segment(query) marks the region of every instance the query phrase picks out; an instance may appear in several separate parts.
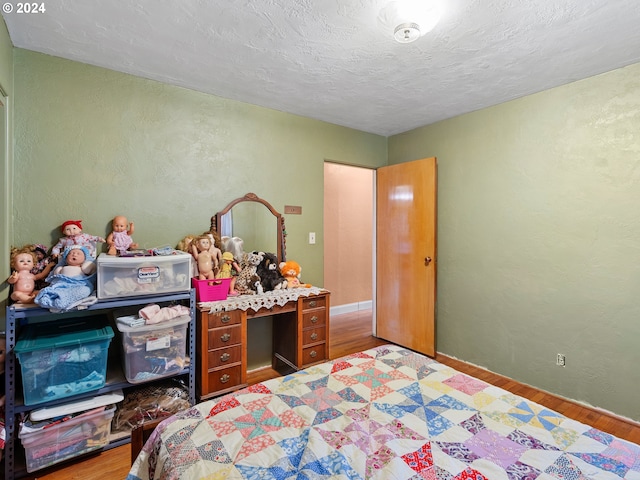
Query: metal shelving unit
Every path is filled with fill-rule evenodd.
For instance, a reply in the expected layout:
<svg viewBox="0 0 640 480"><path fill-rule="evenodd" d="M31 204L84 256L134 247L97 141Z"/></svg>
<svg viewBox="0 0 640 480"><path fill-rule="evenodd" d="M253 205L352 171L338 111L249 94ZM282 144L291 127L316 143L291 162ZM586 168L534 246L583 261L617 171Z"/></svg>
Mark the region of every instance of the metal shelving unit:
<svg viewBox="0 0 640 480"><path fill-rule="evenodd" d="M16 391L20 374L14 350L20 329L31 323L38 323L113 311L118 309L145 305L152 303L163 304L188 301L191 319L188 330L188 340L190 361L188 367L173 377L188 377L189 400L192 405L196 402L195 385L195 360L196 344L195 319L196 310L195 290L191 288L190 292L158 295L150 295L100 301L82 310L77 310L60 313L53 313L46 309L36 306L10 305L6 310L6 317L5 418L6 438L4 455L5 463L5 480L12 480L28 474L24 465L16 465L16 448L23 448L18 444L17 427L19 414L43 407L66 403L122 389L139 386L141 383L132 384L127 382L118 365L107 365L107 381L103 388L75 396L33 406L24 406L21 393ZM111 442L105 449L129 443L131 438L127 437ZM118 348L115 342L111 342L110 348ZM147 383L152 383L157 380L151 380ZM117 374L110 375L110 371Z"/></svg>

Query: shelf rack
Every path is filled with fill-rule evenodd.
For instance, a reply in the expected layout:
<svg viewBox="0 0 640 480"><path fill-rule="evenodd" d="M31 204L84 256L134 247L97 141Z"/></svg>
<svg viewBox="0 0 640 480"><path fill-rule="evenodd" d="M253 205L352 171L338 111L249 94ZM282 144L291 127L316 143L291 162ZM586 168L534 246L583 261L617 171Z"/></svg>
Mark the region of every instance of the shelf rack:
<svg viewBox="0 0 640 480"><path fill-rule="evenodd" d="M130 297L111 300L102 300L84 309L55 313L35 305L24 305L16 304L6 307L6 314L5 417L6 438L4 455L5 463L5 480L11 480L27 475L26 468L22 465L16 465L17 431L17 415L39 408L66 403L118 390L141 385L127 382L120 368L115 365L107 365L107 381L101 389L37 405L36 407L24 405L20 391L16 392L20 371L17 364L14 350L20 328L31 323L38 323L83 316L90 314L111 311L122 308L158 303L188 302L190 313L188 340L190 361L189 366L172 377L188 377L189 404L194 405L196 400L195 386L196 382L195 367L196 360L195 305L195 290L191 288L190 292ZM130 442L130 436L125 436L111 441L104 449L113 448ZM144 383L152 383L157 380L151 380Z"/></svg>

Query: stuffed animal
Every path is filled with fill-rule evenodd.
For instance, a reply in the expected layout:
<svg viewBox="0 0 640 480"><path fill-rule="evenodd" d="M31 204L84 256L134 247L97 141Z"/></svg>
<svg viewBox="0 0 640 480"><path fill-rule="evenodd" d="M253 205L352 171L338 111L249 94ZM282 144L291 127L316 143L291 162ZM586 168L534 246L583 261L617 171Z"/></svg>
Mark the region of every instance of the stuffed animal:
<svg viewBox="0 0 640 480"><path fill-rule="evenodd" d="M256 252L247 253L245 252L241 260L240 265L241 270L238 275L235 287L237 292L241 294L255 294L259 292L257 286L258 284L261 288L260 279L257 274L257 267L260 263L263 257Z"/></svg>
<svg viewBox="0 0 640 480"><path fill-rule="evenodd" d="M259 252L262 256L262 260L258 266L256 272L260 278L262 287L265 292L275 290L286 289L288 282L282 275L279 269L277 256L275 254L266 252Z"/></svg>
<svg viewBox="0 0 640 480"><path fill-rule="evenodd" d="M301 268L299 264L294 261L290 260L285 262L281 262L279 266L280 267L280 271L283 276L287 281L287 288L309 288L313 285L309 284L305 284L301 283L299 278L301 273Z"/></svg>

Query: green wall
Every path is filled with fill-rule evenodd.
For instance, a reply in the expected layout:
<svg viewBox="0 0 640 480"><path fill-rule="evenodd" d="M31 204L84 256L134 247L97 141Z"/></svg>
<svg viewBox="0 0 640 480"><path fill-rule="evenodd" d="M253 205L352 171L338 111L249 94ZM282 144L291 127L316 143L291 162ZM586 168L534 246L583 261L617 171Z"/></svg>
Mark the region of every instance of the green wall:
<svg viewBox="0 0 640 480"><path fill-rule="evenodd" d="M12 66L8 60L8 35L0 31L0 82L12 97L14 153L5 162L5 170L14 168L13 219L2 219L12 244L55 242L60 234L58 227L65 219L82 219L87 233L107 235L112 216L123 213L136 222L135 240L146 247L177 243L184 235L208 228L210 216L227 202L247 192L256 192L282 211L285 205L303 205L303 216L286 216L288 257L302 261L307 282L322 285L323 160L327 159L374 168L389 163L397 163L434 155L439 159L439 180L437 336L438 350L532 385L640 420L636 386L640 384L640 330L639 277L640 199L640 64L387 138L171 86L91 66L15 48ZM556 352L566 354L567 367L555 367ZM318 232L316 246L305 243L308 231Z"/></svg>
<svg viewBox="0 0 640 480"><path fill-rule="evenodd" d="M146 248L164 245L176 245L186 234L199 233L209 228L211 215L237 197L253 192L269 201L282 213L286 204L303 206L303 215L287 215L287 256L303 264L309 281L321 287L323 280L323 246L321 241L314 245L306 243L307 231L316 231L321 240L323 228L323 163L326 157L372 167L386 164L386 138L318 121L197 92L100 68L16 48L15 53L16 106L15 121L15 243L54 243L60 235L59 224L68 219L82 219L85 233L104 236L110 231L110 221L116 214L123 214L135 222L134 240Z"/></svg>
<svg viewBox="0 0 640 480"><path fill-rule="evenodd" d="M437 350L537 387L640 421L640 267L640 64L631 66L412 131L389 138L389 160L391 164L431 156L438 157L438 231ZM566 354L566 368L555 366L557 352Z"/></svg>
<svg viewBox="0 0 640 480"><path fill-rule="evenodd" d="M12 178L13 174L12 125L11 121L12 115L13 87L13 48L3 19L0 23L0 94L2 106L0 108L0 157L2 164L0 179L0 195L1 199L0 222L0 283L0 329L4 331L4 320L8 294L8 286L5 281L10 272L10 245L13 233L13 226L11 221L12 205Z"/></svg>

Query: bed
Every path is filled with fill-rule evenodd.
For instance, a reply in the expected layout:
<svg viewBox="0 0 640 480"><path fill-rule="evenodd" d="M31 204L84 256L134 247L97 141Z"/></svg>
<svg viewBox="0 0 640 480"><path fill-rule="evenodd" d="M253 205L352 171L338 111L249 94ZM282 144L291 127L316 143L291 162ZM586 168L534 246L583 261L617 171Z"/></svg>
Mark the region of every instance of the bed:
<svg viewBox="0 0 640 480"><path fill-rule="evenodd" d="M275 479L326 478L349 479L583 479L640 479L640 446L574 421L539 405L455 370L431 359L394 345L385 345L318 365L277 379L273 379L197 405L165 420L155 430L132 466L127 480L170 479Z"/></svg>

